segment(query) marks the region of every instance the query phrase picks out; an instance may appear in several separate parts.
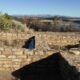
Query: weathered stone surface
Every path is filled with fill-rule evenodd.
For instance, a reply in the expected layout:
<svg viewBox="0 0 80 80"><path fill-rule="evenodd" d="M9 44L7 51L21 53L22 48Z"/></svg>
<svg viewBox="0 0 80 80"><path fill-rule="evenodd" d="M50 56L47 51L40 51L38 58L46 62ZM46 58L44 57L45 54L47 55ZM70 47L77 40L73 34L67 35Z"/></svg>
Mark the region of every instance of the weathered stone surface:
<svg viewBox="0 0 80 80"><path fill-rule="evenodd" d="M33 55L33 50L25 49L24 50L23 54L28 55Z"/></svg>
<svg viewBox="0 0 80 80"><path fill-rule="evenodd" d="M36 48L38 48L38 47L42 49L45 48L49 49L48 48L48 44L57 45L62 46L71 44L75 44L79 42L80 38L80 37L79 33L61 33L55 32L57 33L53 32L55 33L48 32L44 33L43 31L43 33L39 32L38 33L34 32L32 35L32 33L28 34L24 33L0 33L1 37L0 35L0 42L2 40L9 41L7 42L11 45L15 43L13 43L14 39L15 41L19 40L23 40L25 44L25 38L26 40L33 36L35 36L36 42ZM22 44L18 42L18 44L23 45L23 42ZM44 46L43 47L43 48L40 47Z"/></svg>
<svg viewBox="0 0 80 80"><path fill-rule="evenodd" d="M17 56L17 58L26 59L28 57L25 55L21 55Z"/></svg>
<svg viewBox="0 0 80 80"><path fill-rule="evenodd" d="M14 59L12 59L12 62L16 62L20 63L22 60L18 58Z"/></svg>
<svg viewBox="0 0 80 80"><path fill-rule="evenodd" d="M15 48L13 49L12 50L13 54L18 55L23 55L23 50Z"/></svg>
<svg viewBox="0 0 80 80"><path fill-rule="evenodd" d="M0 47L0 51L3 51L5 49L2 47Z"/></svg>
<svg viewBox="0 0 80 80"><path fill-rule="evenodd" d="M7 57L10 59L15 59L17 57L15 55L11 55Z"/></svg>
<svg viewBox="0 0 80 80"><path fill-rule="evenodd" d="M11 55L12 53L11 49L9 50L10 49L2 51L2 55L3 54L7 56Z"/></svg>
<svg viewBox="0 0 80 80"><path fill-rule="evenodd" d="M37 32L39 33L35 32L33 33L25 33L27 34L23 33L0 33L0 45L1 43L0 52L0 71L13 71L18 69L25 65L27 65L33 62L35 62L39 60L47 57L59 51L55 51L54 48L52 50L49 46L49 45L62 46L68 45L75 44L79 43L80 39L80 33L56 33L58 32L54 33L56 32L52 33L46 32L47 33ZM77 51L75 50L71 50L73 51L69 50L72 52L73 54L68 53L68 52L61 53L61 54L65 60L69 61L68 62L71 66L75 66L79 73L80 71L80 55L79 57L80 53L78 49ZM31 36L35 36L36 46L35 44L36 48L32 50L30 50L21 48L30 37L33 37ZM66 71L69 75L70 73L67 72L69 71L67 70L72 69L68 67L68 65L64 66L66 63L64 65L64 62L61 62L62 71L65 73ZM72 76L72 79L67 79L69 80L73 80L74 76ZM3 46L8 46L6 47ZM76 55L72 55L74 54L75 54ZM15 42L15 46L14 44ZM57 48L56 50L58 50ZM63 69L64 67L64 71ZM75 80L77 80L76 78Z"/></svg>
<svg viewBox="0 0 80 80"><path fill-rule="evenodd" d="M80 50L76 48L72 48L74 49L69 50L69 52L76 55L80 55Z"/></svg>
<svg viewBox="0 0 80 80"><path fill-rule="evenodd" d="M6 58L6 56L4 55L0 55L0 59Z"/></svg>

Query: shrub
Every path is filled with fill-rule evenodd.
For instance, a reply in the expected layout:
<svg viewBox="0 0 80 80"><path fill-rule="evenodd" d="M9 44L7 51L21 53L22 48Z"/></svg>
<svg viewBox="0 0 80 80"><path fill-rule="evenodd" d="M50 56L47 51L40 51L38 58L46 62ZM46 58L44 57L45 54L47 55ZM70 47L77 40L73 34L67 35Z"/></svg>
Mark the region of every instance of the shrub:
<svg viewBox="0 0 80 80"><path fill-rule="evenodd" d="M20 25L18 25L16 26L17 30L18 30L22 32L24 32L24 28Z"/></svg>
<svg viewBox="0 0 80 80"><path fill-rule="evenodd" d="M1 14L0 12L0 30L5 31L7 31L11 29L15 30L19 30L23 32L24 30L24 28L22 26L12 22L12 19L10 15L9 17L9 15L5 13L6 14Z"/></svg>
<svg viewBox="0 0 80 80"><path fill-rule="evenodd" d="M11 16L10 16L6 13L5 12L4 17L5 19L10 20L12 19Z"/></svg>
<svg viewBox="0 0 80 80"><path fill-rule="evenodd" d="M8 30L12 27L12 23L11 18L10 20L7 16L3 15L0 14L0 29L3 30Z"/></svg>

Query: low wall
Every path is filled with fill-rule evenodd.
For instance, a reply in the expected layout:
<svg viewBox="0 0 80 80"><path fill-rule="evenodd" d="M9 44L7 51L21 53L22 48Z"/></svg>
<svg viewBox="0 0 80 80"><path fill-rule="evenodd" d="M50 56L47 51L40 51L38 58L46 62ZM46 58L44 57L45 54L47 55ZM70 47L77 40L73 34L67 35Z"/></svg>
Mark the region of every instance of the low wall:
<svg viewBox="0 0 80 80"><path fill-rule="evenodd" d="M13 71L18 69L25 65L29 64L36 61L46 57L53 53L54 52L56 51L46 51L46 52L42 50L41 51L37 50L30 50L24 49L20 48L22 49L12 48L0 48L0 71Z"/></svg>
<svg viewBox="0 0 80 80"><path fill-rule="evenodd" d="M9 40L22 39L28 39L34 35L35 34L25 33L6 33L8 32L4 33L6 32L1 32L0 35L0 40Z"/></svg>
<svg viewBox="0 0 80 80"><path fill-rule="evenodd" d="M28 34L24 33L6 33L2 32L1 34L0 32L0 47L4 47L5 46L10 47L14 47L23 48L21 47L26 44L24 43L30 38L34 35L33 34L27 33Z"/></svg>
<svg viewBox="0 0 80 80"><path fill-rule="evenodd" d="M23 40L28 39L33 36L35 36L36 44L36 49L30 50L29 49L17 48L4 47L0 47L0 71L9 71L11 72L16 70L24 66L25 65L30 64L34 62L47 57L52 54L59 51L48 49L49 47L49 45L55 45L62 46L71 44L75 44L79 43L80 39L80 33L46 33L48 32L44 33L36 33L36 32L32 34L18 33L12 34L14 33L0 33L0 40L8 40L12 41L13 40L19 40L17 39ZM62 58L63 56L62 60L60 57L60 71L64 79L65 80L78 80L80 74L79 73L80 67L79 69L80 65L80 60L77 59L80 59L78 56L76 56L68 55L64 53L62 54L61 52ZM65 62L64 60L65 58ZM75 70L74 68L75 66ZM78 63L75 63L76 62ZM79 70L76 70L77 69Z"/></svg>
<svg viewBox="0 0 80 80"><path fill-rule="evenodd" d="M33 33L0 33L0 44L3 42L1 41L6 42L7 40L7 43L12 44L10 43L14 44L14 41L17 45L18 43L18 47L24 45L22 44L26 42L24 41L26 41L33 36L35 36L36 48L41 49L50 49L48 48L52 45L55 46L53 45L62 46L73 44L75 44L79 43L80 39L80 33L68 33L70 32L65 33L53 32L54 33L48 32L35 32ZM16 45L15 46L16 48Z"/></svg>
<svg viewBox="0 0 80 80"><path fill-rule="evenodd" d="M68 33L70 32L62 33L55 32L51 33L46 32L44 33L37 33L36 37L36 41L37 47L41 48L40 47L40 45L43 49L45 45L46 47L50 45L64 46L67 45L74 44L78 44L80 40L80 33Z"/></svg>
<svg viewBox="0 0 80 80"><path fill-rule="evenodd" d="M48 49L47 51L41 50L41 51L36 49L32 50L30 50L19 48L20 49L16 48L0 48L0 71L7 71L12 72L19 69L24 66L40 60L46 58L51 55L55 54L57 51L55 50L50 51L52 50L49 51ZM80 66L79 61L79 56L74 56L64 53L60 53L60 56L58 56L59 60L58 63L59 61L59 65L58 67L60 71L61 75L64 79L65 80L80 80L79 78L80 74L79 73L80 69L79 64Z"/></svg>

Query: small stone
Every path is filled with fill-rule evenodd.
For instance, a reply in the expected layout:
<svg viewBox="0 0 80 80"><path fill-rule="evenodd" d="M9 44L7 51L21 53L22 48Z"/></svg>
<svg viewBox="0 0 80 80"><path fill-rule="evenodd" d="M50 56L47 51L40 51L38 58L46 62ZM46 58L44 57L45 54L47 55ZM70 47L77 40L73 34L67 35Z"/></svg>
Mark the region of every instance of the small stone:
<svg viewBox="0 0 80 80"><path fill-rule="evenodd" d="M31 50L25 49L24 52L25 55L33 55L33 50Z"/></svg>
<svg viewBox="0 0 80 80"><path fill-rule="evenodd" d="M80 51L78 50L70 50L69 52L76 55L80 55Z"/></svg>
<svg viewBox="0 0 80 80"><path fill-rule="evenodd" d="M16 62L21 62L21 59L14 59L11 61Z"/></svg>
<svg viewBox="0 0 80 80"><path fill-rule="evenodd" d="M0 51L3 51L5 49L1 47L0 46Z"/></svg>
<svg viewBox="0 0 80 80"><path fill-rule="evenodd" d="M17 58L21 58L22 59L23 58L24 59L28 56L24 55L19 55L21 56L17 56Z"/></svg>
<svg viewBox="0 0 80 80"><path fill-rule="evenodd" d="M29 62L32 60L29 58L26 60Z"/></svg>
<svg viewBox="0 0 80 80"><path fill-rule="evenodd" d="M9 56L8 57L8 58L13 59L15 59L17 57L13 55Z"/></svg>
<svg viewBox="0 0 80 80"><path fill-rule="evenodd" d="M13 54L18 55L23 55L23 50L21 49L22 50L18 49L12 49Z"/></svg>
<svg viewBox="0 0 80 80"><path fill-rule="evenodd" d="M6 56L4 55L0 55L0 60L2 58L6 58Z"/></svg>

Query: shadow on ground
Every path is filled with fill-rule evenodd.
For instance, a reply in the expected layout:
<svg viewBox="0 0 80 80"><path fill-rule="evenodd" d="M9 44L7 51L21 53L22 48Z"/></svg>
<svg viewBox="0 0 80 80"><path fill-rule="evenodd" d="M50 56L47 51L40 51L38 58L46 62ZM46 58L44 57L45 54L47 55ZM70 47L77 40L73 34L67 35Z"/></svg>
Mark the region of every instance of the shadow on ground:
<svg viewBox="0 0 80 80"><path fill-rule="evenodd" d="M25 66L13 72L12 71L12 75L17 79L24 80L63 80L63 79L60 73L62 73L60 71L60 67L59 60L62 59L65 61L67 60L63 59L63 57L59 54L61 53L56 53L44 59L38 61ZM71 67L70 64L69 66Z"/></svg>
<svg viewBox="0 0 80 80"><path fill-rule="evenodd" d="M70 50L72 48L80 48L80 43L78 44L72 45L68 45L64 47L66 50Z"/></svg>

